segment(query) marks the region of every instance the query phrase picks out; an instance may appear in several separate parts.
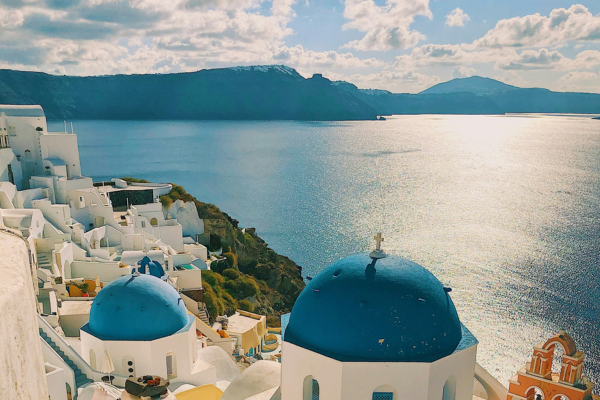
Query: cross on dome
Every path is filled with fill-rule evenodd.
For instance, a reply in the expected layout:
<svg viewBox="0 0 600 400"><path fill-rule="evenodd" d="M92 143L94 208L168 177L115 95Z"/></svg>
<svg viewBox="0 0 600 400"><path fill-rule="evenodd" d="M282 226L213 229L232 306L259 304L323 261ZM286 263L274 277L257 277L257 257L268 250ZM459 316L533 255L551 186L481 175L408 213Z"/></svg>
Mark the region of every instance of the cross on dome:
<svg viewBox="0 0 600 400"><path fill-rule="evenodd" d="M375 236L374 238L376 242L376 250L379 251L381 250L381 244L384 240L383 236L382 236L381 232L378 232Z"/></svg>
<svg viewBox="0 0 600 400"><path fill-rule="evenodd" d="M378 259L385 258L386 254L381 249L381 244L384 240L383 236L382 236L381 232L378 232L374 237L374 238L376 242L376 249L370 253L369 257L373 259Z"/></svg>

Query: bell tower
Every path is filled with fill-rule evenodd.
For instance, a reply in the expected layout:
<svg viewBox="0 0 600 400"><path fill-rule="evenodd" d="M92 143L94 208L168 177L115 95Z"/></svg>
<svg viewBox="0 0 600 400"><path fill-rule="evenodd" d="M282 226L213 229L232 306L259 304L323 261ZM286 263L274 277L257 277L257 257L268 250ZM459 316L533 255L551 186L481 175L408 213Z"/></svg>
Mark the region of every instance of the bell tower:
<svg viewBox="0 0 600 400"><path fill-rule="evenodd" d="M509 390L507 400L590 400L595 398L591 395L594 385L582 372L585 354L577 349L574 341L563 329L559 333L549 339L544 343L540 343L534 346L532 358L510 381ZM552 372L552 366L556 345L564 349L560 372Z"/></svg>

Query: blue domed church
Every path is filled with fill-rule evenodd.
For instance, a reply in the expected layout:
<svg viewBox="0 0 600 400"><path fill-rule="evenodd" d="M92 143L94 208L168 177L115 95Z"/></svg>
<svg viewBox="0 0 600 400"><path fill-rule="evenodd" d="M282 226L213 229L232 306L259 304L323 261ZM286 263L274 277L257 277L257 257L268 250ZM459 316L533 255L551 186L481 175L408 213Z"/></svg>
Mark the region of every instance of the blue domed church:
<svg viewBox="0 0 600 400"><path fill-rule="evenodd" d="M295 303L284 336L282 355L281 400L344 400L348 399L377 400L472 400L477 346L477 340L461 323L450 295L451 289L445 287L424 267L405 259L383 253L379 248L371 253L350 256L331 265L310 281Z"/></svg>
<svg viewBox="0 0 600 400"><path fill-rule="evenodd" d="M114 374L126 377L135 377L143 375L157 375L165 377L174 382L184 382L198 386L215 382L215 368L197 358L198 353L195 318L192 314L188 313L180 295L173 287L159 278L151 275L135 273L117 279L103 288L95 298L91 308L89 321L80 329L82 356L94 370L100 370L105 354L109 354L115 368Z"/></svg>

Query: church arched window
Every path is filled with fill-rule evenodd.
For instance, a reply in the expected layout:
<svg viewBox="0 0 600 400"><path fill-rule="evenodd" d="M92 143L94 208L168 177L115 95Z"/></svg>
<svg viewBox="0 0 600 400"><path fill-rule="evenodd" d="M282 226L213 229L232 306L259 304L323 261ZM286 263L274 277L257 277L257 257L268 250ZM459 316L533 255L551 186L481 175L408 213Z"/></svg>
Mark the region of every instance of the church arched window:
<svg viewBox="0 0 600 400"><path fill-rule="evenodd" d="M443 395L442 399L445 400L455 400L456 396L456 378L452 376L447 379L447 380L444 385L443 390Z"/></svg>
<svg viewBox="0 0 600 400"><path fill-rule="evenodd" d="M174 352L168 352L166 356L166 365L167 379L174 379L177 377L177 373L176 356Z"/></svg>
<svg viewBox="0 0 600 400"><path fill-rule="evenodd" d="M320 390L318 382L311 374L304 379L303 390L303 400L319 400L319 394Z"/></svg>

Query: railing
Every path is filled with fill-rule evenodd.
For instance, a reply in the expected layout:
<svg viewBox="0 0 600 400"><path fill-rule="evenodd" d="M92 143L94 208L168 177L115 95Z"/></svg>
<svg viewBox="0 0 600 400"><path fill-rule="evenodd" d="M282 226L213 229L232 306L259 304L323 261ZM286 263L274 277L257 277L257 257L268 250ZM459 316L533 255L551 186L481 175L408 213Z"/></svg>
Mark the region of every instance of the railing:
<svg viewBox="0 0 600 400"><path fill-rule="evenodd" d="M94 370L64 339L64 338L57 333L39 314L38 316L38 323L39 327L60 349L81 371L84 374L94 381L101 381L103 376L108 375L101 372ZM113 383L123 386L128 377L111 373L114 378Z"/></svg>

